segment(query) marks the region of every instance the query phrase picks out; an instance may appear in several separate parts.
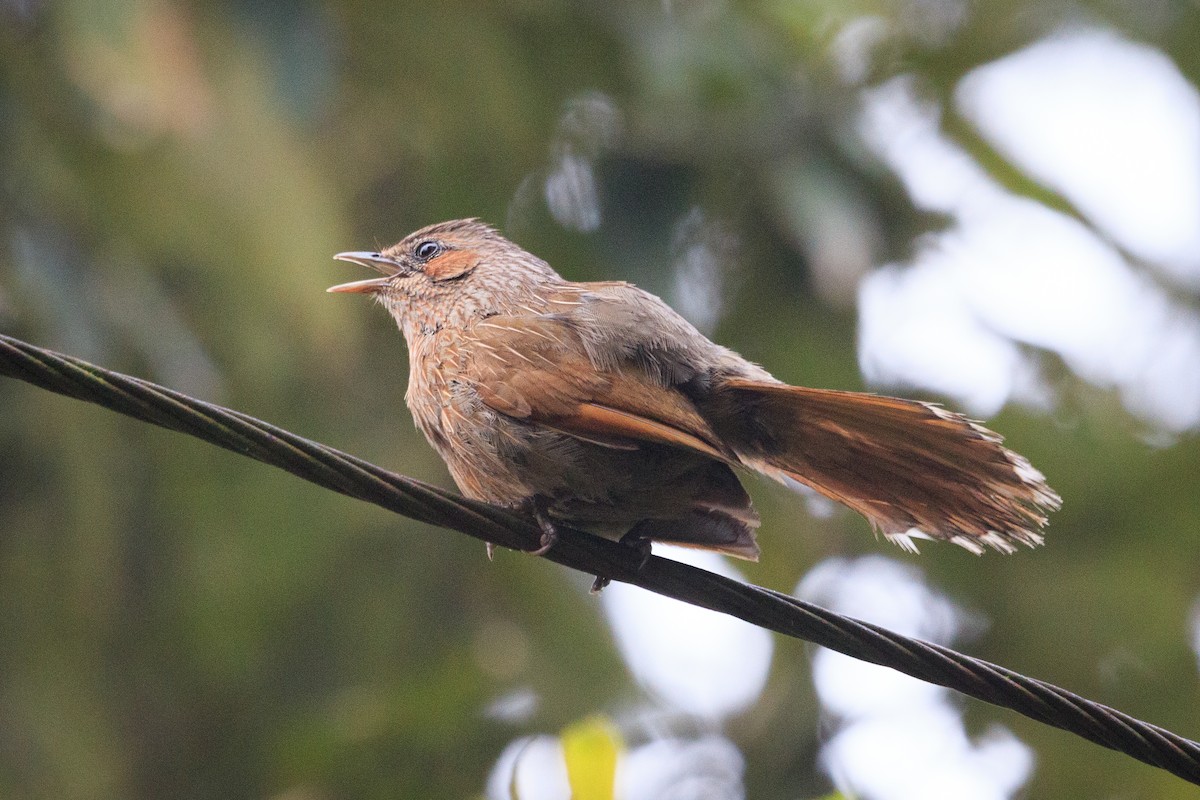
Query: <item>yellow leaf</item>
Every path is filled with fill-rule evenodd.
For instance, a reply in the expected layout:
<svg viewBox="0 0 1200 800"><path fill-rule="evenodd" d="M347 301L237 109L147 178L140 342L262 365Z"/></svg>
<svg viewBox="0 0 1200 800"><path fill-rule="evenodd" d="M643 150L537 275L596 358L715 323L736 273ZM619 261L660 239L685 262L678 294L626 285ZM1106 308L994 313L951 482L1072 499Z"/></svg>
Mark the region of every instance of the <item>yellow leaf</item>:
<svg viewBox="0 0 1200 800"><path fill-rule="evenodd" d="M561 742L565 759L572 800L614 800L616 766L618 757L624 746L616 727L605 717L595 715L568 726L561 734Z"/></svg>

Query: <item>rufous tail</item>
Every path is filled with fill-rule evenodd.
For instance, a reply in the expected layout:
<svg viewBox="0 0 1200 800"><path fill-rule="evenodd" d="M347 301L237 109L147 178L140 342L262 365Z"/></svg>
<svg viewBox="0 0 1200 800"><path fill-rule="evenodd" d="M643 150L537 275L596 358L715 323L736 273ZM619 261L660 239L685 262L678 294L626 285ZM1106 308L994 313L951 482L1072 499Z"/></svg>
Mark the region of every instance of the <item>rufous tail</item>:
<svg viewBox="0 0 1200 800"><path fill-rule="evenodd" d="M795 480L863 514L876 530L906 549L915 550L911 537L920 536L950 541L978 554L986 547L1012 553L1018 545L1040 545L1047 512L1060 508L1061 500L1027 459L1001 446L1001 436L962 416L927 403L861 393L791 387L785 384L732 379L725 384L714 423L745 465L784 482Z"/></svg>

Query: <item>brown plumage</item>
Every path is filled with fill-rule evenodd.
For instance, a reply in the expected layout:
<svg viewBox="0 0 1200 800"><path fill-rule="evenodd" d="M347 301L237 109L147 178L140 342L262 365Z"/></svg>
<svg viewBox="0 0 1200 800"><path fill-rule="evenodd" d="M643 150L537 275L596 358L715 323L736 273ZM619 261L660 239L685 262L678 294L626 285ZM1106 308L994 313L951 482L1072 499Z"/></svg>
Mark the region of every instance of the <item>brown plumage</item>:
<svg viewBox="0 0 1200 800"><path fill-rule="evenodd" d="M758 516L732 468L748 468L784 482L797 481L860 512L884 536L912 550L911 535L949 540L979 554L986 546L1006 552L1043 541L1039 531L1061 500L1026 459L1001 446L999 436L964 417L929 404L869 394L792 387L704 336L657 297L623 282L575 283L564 280L545 263L477 220L457 220L423 228L381 253L341 253L336 258L373 267L384 277L335 286L329 291L371 293L395 317L409 345L411 373L406 399L417 425L446 462L459 488L469 497L509 506L529 505L551 529L555 520L608 536L673 542L756 559Z"/></svg>

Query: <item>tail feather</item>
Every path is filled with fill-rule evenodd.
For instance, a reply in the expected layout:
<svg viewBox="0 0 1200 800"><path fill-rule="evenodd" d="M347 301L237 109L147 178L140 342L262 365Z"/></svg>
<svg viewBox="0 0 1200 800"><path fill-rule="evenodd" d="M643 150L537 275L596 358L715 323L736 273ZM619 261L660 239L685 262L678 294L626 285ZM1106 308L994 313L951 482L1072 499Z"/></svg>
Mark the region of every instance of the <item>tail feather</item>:
<svg viewBox="0 0 1200 800"><path fill-rule="evenodd" d="M760 551L755 540L755 530L758 526L757 518L750 520L739 518L720 510L698 508L677 519L644 519L629 531L629 535L672 544L709 550L752 561L758 561Z"/></svg>
<svg viewBox="0 0 1200 800"><path fill-rule="evenodd" d="M861 393L813 389L739 379L726 382L713 424L745 465L781 481L795 480L863 514L876 530L907 549L913 549L912 536L948 540L979 554L987 547L1009 553L1019 545L1040 545L1047 512L1059 508L1061 500L1027 459L1003 447L1000 436L963 416L926 403Z"/></svg>

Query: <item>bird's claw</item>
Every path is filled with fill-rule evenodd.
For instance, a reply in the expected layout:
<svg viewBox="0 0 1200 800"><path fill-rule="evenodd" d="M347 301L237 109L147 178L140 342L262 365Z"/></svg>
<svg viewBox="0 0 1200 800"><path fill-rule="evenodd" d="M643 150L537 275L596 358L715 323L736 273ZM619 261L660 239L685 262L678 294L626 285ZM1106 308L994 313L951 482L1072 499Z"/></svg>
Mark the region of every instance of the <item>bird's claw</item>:
<svg viewBox="0 0 1200 800"><path fill-rule="evenodd" d="M551 550L559 538L559 533L553 521L548 517L542 501L535 499L531 503L533 515L541 529L540 545L537 549L529 551L532 556L543 556Z"/></svg>
<svg viewBox="0 0 1200 800"><path fill-rule="evenodd" d="M632 533L628 533L620 539L620 543L633 549L640 555L640 559L635 571L640 572L647 564L652 554L652 545L651 540L641 535Z"/></svg>
<svg viewBox="0 0 1200 800"><path fill-rule="evenodd" d="M558 540L559 537L557 531L553 528L552 524L547 521L543 523L543 531L540 540L540 546L536 549L528 552L532 555L537 556L542 556L551 550Z"/></svg>
<svg viewBox="0 0 1200 800"><path fill-rule="evenodd" d="M620 539L620 543L638 552L640 559L635 571L640 572L647 564L652 554L652 547L651 540L636 534L627 534ZM597 575L590 589L590 594L598 594L611 583L611 578L604 577Z"/></svg>

